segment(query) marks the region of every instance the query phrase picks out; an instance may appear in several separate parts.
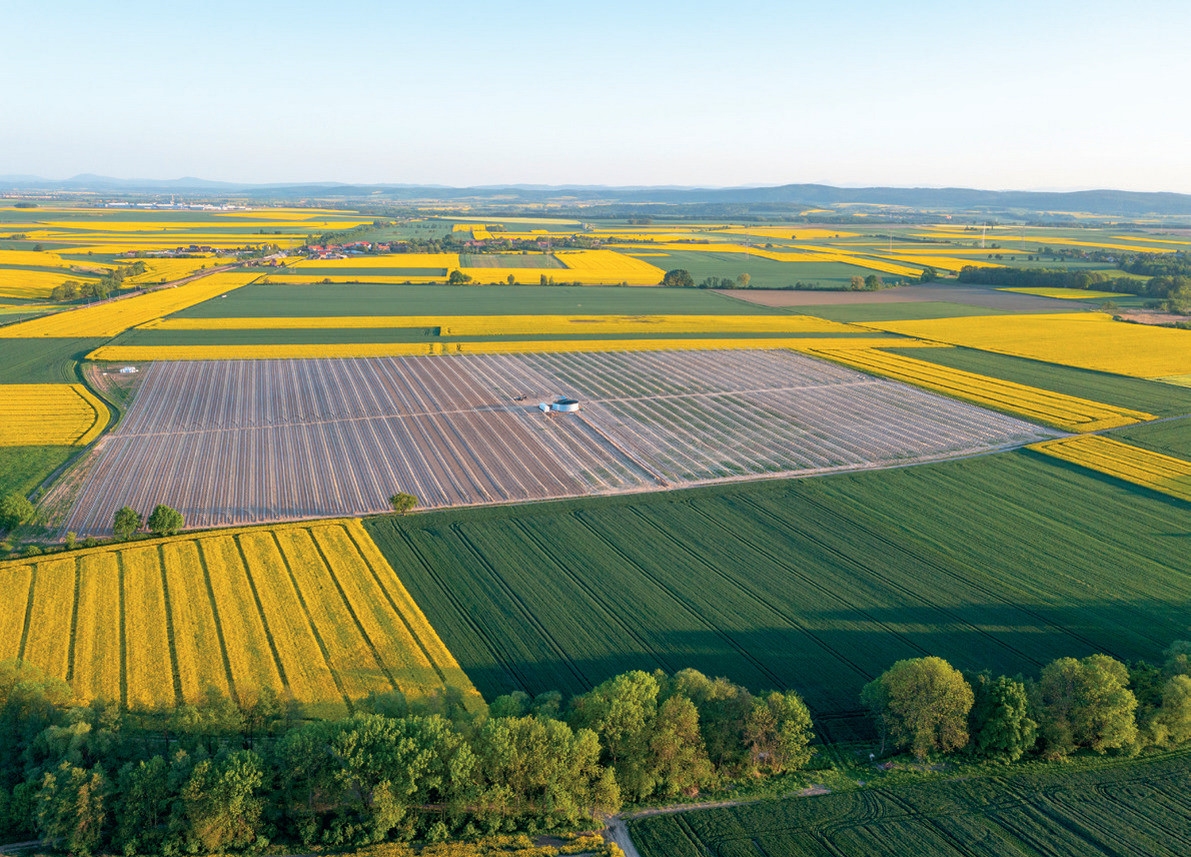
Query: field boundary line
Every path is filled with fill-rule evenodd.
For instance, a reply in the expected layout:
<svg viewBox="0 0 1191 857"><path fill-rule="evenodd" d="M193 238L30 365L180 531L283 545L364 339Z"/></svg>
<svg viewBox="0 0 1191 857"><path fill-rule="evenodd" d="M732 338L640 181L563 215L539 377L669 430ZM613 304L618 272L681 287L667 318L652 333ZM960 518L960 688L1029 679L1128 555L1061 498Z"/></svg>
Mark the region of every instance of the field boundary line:
<svg viewBox="0 0 1191 857"><path fill-rule="evenodd" d="M534 611L529 609L522 598L517 594L504 577L492 565L485 554L477 548L473 541L463 532L460 523L451 524L451 529L459 540L473 556L522 614L527 624L535 628L549 649L553 651L561 664L579 681L579 686L585 687L591 684L587 676L583 675L576 664L562 649L541 623Z"/></svg>
<svg viewBox="0 0 1191 857"><path fill-rule="evenodd" d="M473 619L470 613L456 595L453 589L445 584L406 531L402 528L398 528L398 533L418 562L443 595L454 606L456 615L472 629L478 639L483 641L488 652L504 671L508 677L512 679L524 690L532 686L520 670L507 661L506 654ZM427 616L428 624L433 625Z"/></svg>
<svg viewBox="0 0 1191 857"><path fill-rule="evenodd" d="M746 598L772 612L810 640L827 654L851 668L860 676L871 678L868 672L823 641L799 620L763 598L750 587L743 586L740 582L733 579L701 557L696 557L698 562ZM671 533L666 532L658 523L649 519L637 507L628 506L632 513L645 525L676 546L683 547L680 541ZM787 568L785 563L774 562L778 567Z"/></svg>
<svg viewBox="0 0 1191 857"><path fill-rule="evenodd" d="M571 513L571 517L583 528L608 547L615 555L649 581L656 588L664 593L685 612L699 624L704 626L756 669L759 675L765 676L777 686L782 684L778 677L735 641L730 634L697 612L686 597L678 595L668 584L664 583L646 570L619 547L610 541L605 534L596 530L588 521L583 518L581 509ZM701 558L691 557L702 564L706 565Z"/></svg>
<svg viewBox="0 0 1191 857"><path fill-rule="evenodd" d="M257 588L248 559L239 538L240 533L230 533L230 538L236 547L243 572L254 601L261 623L262 629L281 682L292 697L293 691L284 667ZM294 585L291 573L291 586ZM310 619L307 612L307 623ZM325 649L323 655L326 660Z"/></svg>
<svg viewBox="0 0 1191 857"><path fill-rule="evenodd" d="M164 607L165 630L168 644L168 652L172 668L173 685L175 698L175 704L185 704L185 699L177 650L173 613L167 576L166 559L164 552L165 542L158 542L157 549Z"/></svg>
<svg viewBox="0 0 1191 857"><path fill-rule="evenodd" d="M639 645L641 649L663 665L671 673L676 671L668 659L655 651L654 647L647 643L623 618L624 611L611 605L588 584L580 579L548 552L540 540L525 524L524 520L517 520L514 525L542 556L564 576L589 597L594 605L613 622L615 626L619 627L624 635Z"/></svg>
<svg viewBox="0 0 1191 857"><path fill-rule="evenodd" d="M303 614L322 655L324 663L349 713L353 710L352 702L345 690L337 670L332 666L328 649L314 621L305 597L300 588L288 557L275 532L271 528L268 532L286 570L290 584L294 591L302 610ZM247 560L239 535L234 539L243 559L256 597L270 646L273 650L278 663L279 670L282 669L280 659L272 633L265 621L265 614L257 592L251 569L247 565ZM283 680L288 681L282 672Z"/></svg>
<svg viewBox="0 0 1191 857"><path fill-rule="evenodd" d="M384 596L385 600L404 626L423 654L427 661L434 669L444 687L449 685L442 667L431 654L421 636L412 626L407 615L397 605L388 587L382 582L376 569L360 547L352 527L342 527L353 546L357 555L368 569L373 579ZM433 630L433 624L427 619L426 624ZM335 572L331 570L332 576L336 577L336 585L339 585ZM393 569L394 576L400 581L395 569ZM397 685L394 679L390 676L396 690ZM416 604L411 594L410 601Z"/></svg>
<svg viewBox="0 0 1191 857"><path fill-rule="evenodd" d="M205 554L202 538L194 538L194 542L203 576L203 580L208 597L221 655L231 697L241 704L244 702L236 688L229 656L222 626L222 618L218 609Z"/></svg>
<svg viewBox="0 0 1191 857"><path fill-rule="evenodd" d="M842 562L862 570L868 575L878 580L892 591L898 592L912 600L923 604L952 620L957 626L975 633L995 645L1008 650L1028 662L1040 665L1034 658L992 635L956 614L949 608L933 602L924 602L921 595L892 580L885 574L876 570L871 566L845 553L837 547L830 546L817 536L809 528L799 526L798 521L790 524L805 538L811 541L821 549L835 556ZM742 501L760 514L773 520L773 515L747 497ZM872 533L879 541L905 555L905 551ZM839 515L818 506L829 518L840 519Z"/></svg>
<svg viewBox="0 0 1191 857"><path fill-rule="evenodd" d="M306 533L314 546L347 612L351 617L362 639L367 645L378 667L388 681L393 690L399 690L398 685L389 669L380 656L375 644L357 615L340 582L331 562L314 532L313 527L301 528ZM282 550L283 560L293 576L288 558L278 540L278 549Z"/></svg>
<svg viewBox="0 0 1191 857"><path fill-rule="evenodd" d="M126 711L128 707L128 667L127 622L126 614L127 600L125 580L126 572L123 551L119 550L115 552L118 572L119 606L119 635L120 657L120 689L121 705Z"/></svg>
<svg viewBox="0 0 1191 857"><path fill-rule="evenodd" d="M73 599L68 640L68 652L65 682L72 683L74 675L76 654L75 650L78 633L78 622L81 578L80 557L75 556L74 561L74 576Z"/></svg>

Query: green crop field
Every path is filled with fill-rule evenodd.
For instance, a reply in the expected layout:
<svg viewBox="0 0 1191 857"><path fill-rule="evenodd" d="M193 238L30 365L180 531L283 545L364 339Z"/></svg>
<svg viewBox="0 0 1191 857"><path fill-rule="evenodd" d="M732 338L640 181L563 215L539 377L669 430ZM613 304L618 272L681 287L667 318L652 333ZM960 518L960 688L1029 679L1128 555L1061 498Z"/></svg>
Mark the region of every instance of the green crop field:
<svg viewBox="0 0 1191 857"><path fill-rule="evenodd" d="M622 670L693 667L757 688L791 687L803 694L826 738L844 740L864 728L857 697L861 686L898 659L937 653L963 668L1032 673L1054 657L1103 651L1124 659L1155 658L1172 640L1186 637L1191 578L1186 551L1186 505L1052 463L1033 453L1022 452L898 470L647 495L372 519L368 528L458 660L487 698L513 690L579 692Z"/></svg>
<svg viewBox="0 0 1191 857"><path fill-rule="evenodd" d="M1169 421L1135 426L1116 431L1111 435L1116 439L1179 458L1191 460L1191 416Z"/></svg>
<svg viewBox="0 0 1191 857"><path fill-rule="evenodd" d="M826 288L836 288L848 285L853 276L865 276L876 273L888 282L898 278L869 269L842 263L804 262L782 262L737 252L679 251L667 249L665 257L647 257L643 259L664 270L687 269L697 283L710 276L734 279L741 273L749 273L751 286L757 288L786 288L799 281L817 283ZM626 253L650 251L648 244L630 248L615 246L611 248Z"/></svg>
<svg viewBox="0 0 1191 857"><path fill-rule="evenodd" d="M889 349L896 353L945 366L1118 406L1138 409L1160 417L1175 416L1191 413L1191 389L1154 381L1077 368L961 347Z"/></svg>
<svg viewBox="0 0 1191 857"><path fill-rule="evenodd" d="M740 302L715 293L689 289L657 289L645 287L501 286L467 286L370 284L300 285L254 284L230 292L226 298L217 298L179 312L172 317L210 318L287 316L291 317L403 315L606 314L769 314L777 311Z"/></svg>
<svg viewBox="0 0 1191 857"><path fill-rule="evenodd" d="M35 488L57 468L79 450L75 446L23 446L21 447L0 447L0 498L12 492L27 494Z"/></svg>
<svg viewBox="0 0 1191 857"><path fill-rule="evenodd" d="M1191 757L1185 752L1157 758L1077 769L1061 765L1036 765L1023 769L987 769L969 776L891 787L879 787L811 797L759 802L733 807L641 818L630 822L632 839L643 857L811 857L822 855L914 855L918 857L965 857L972 855L1005 855L1178 857L1191 852Z"/></svg>
<svg viewBox="0 0 1191 857"><path fill-rule="evenodd" d="M77 381L74 368L77 361L82 360L87 353L105 343L104 339L0 339L0 383L73 383Z"/></svg>

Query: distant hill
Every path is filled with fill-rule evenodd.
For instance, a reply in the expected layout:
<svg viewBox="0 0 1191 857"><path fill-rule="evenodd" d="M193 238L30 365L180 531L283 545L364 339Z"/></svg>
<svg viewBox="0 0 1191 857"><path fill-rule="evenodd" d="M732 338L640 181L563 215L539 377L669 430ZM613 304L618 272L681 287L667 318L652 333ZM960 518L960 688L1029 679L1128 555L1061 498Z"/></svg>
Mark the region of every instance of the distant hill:
<svg viewBox="0 0 1191 857"><path fill-rule="evenodd" d="M87 174L58 181L23 175L0 176L0 192L93 192L132 196L170 194L220 195L280 201L302 199L368 200L374 202L467 201L509 205L521 203L734 206L756 207L767 211L849 205L889 206L918 211L1029 212L1052 214L1078 212L1111 217L1170 216L1191 215L1191 194L1108 190L1065 192L993 191L965 188L906 188L888 187L842 188L819 184L796 184L768 187L705 188L695 187L619 187L580 185L503 185L454 188L436 185L313 183L242 184L187 177L176 179L123 179Z"/></svg>

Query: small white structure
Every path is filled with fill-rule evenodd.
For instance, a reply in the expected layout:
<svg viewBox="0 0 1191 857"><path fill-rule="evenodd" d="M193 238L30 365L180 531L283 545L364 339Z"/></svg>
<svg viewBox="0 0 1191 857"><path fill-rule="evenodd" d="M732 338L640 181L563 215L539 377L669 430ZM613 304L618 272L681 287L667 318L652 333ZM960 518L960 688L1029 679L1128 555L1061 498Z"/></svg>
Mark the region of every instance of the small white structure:
<svg viewBox="0 0 1191 857"><path fill-rule="evenodd" d="M119 374L126 375L131 374L135 374L139 372L138 368L134 366L125 366L119 369Z"/></svg>
<svg viewBox="0 0 1191 857"><path fill-rule="evenodd" d="M545 413L549 413L551 410L551 404L544 402L538 404L538 408L541 412Z"/></svg>

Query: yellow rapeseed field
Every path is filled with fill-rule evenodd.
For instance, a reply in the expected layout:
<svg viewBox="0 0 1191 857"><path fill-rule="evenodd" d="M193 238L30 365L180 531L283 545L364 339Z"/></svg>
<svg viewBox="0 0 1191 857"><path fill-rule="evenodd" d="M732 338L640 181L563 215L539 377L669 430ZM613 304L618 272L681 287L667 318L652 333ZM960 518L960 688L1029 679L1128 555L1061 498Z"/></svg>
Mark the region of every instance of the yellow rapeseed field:
<svg viewBox="0 0 1191 857"><path fill-rule="evenodd" d="M125 330L178 311L247 284L258 278L258 274L229 272L211 275L183 285L160 289L107 301L0 328L0 338L61 338L114 337Z"/></svg>
<svg viewBox="0 0 1191 857"><path fill-rule="evenodd" d="M105 405L80 384L0 384L0 446L55 445L86 445L99 435L110 420L110 413Z"/></svg>
<svg viewBox="0 0 1191 857"><path fill-rule="evenodd" d="M1152 419L1152 415L947 367L878 349L851 349L840 351L818 347L813 353L855 368L939 392L980 405L1073 432L1085 432L1123 426Z"/></svg>
<svg viewBox="0 0 1191 857"><path fill-rule="evenodd" d="M79 282L95 281L97 277L74 272L64 269L59 273L44 271L31 271L14 268L0 268L0 297L27 299L44 298L49 297L53 289L70 279Z"/></svg>
<svg viewBox="0 0 1191 857"><path fill-rule="evenodd" d="M1126 294L1086 289L1038 287L1005 287L996 290L1059 299L1109 299L1119 297L1129 297Z"/></svg>
<svg viewBox="0 0 1191 857"><path fill-rule="evenodd" d="M1075 313L983 316L909 321L869 322L864 326L914 337L1064 365L1144 378L1185 375L1191 363L1191 331L1117 322L1107 313Z"/></svg>
<svg viewBox="0 0 1191 857"><path fill-rule="evenodd" d="M107 699L146 709L199 700L209 686L245 702L267 687L300 702L314 715L343 714L347 703L375 691L399 690L412 700L456 687L472 709L482 703L479 695L358 520L337 520L303 524L244 528L90 548L42 558L0 563L0 659L21 658L55 676L69 681L79 702Z"/></svg>
<svg viewBox="0 0 1191 857"><path fill-rule="evenodd" d="M1033 445L1029 448L1047 455L1191 502L1191 462L1137 447L1098 435L1094 436L1061 439Z"/></svg>

